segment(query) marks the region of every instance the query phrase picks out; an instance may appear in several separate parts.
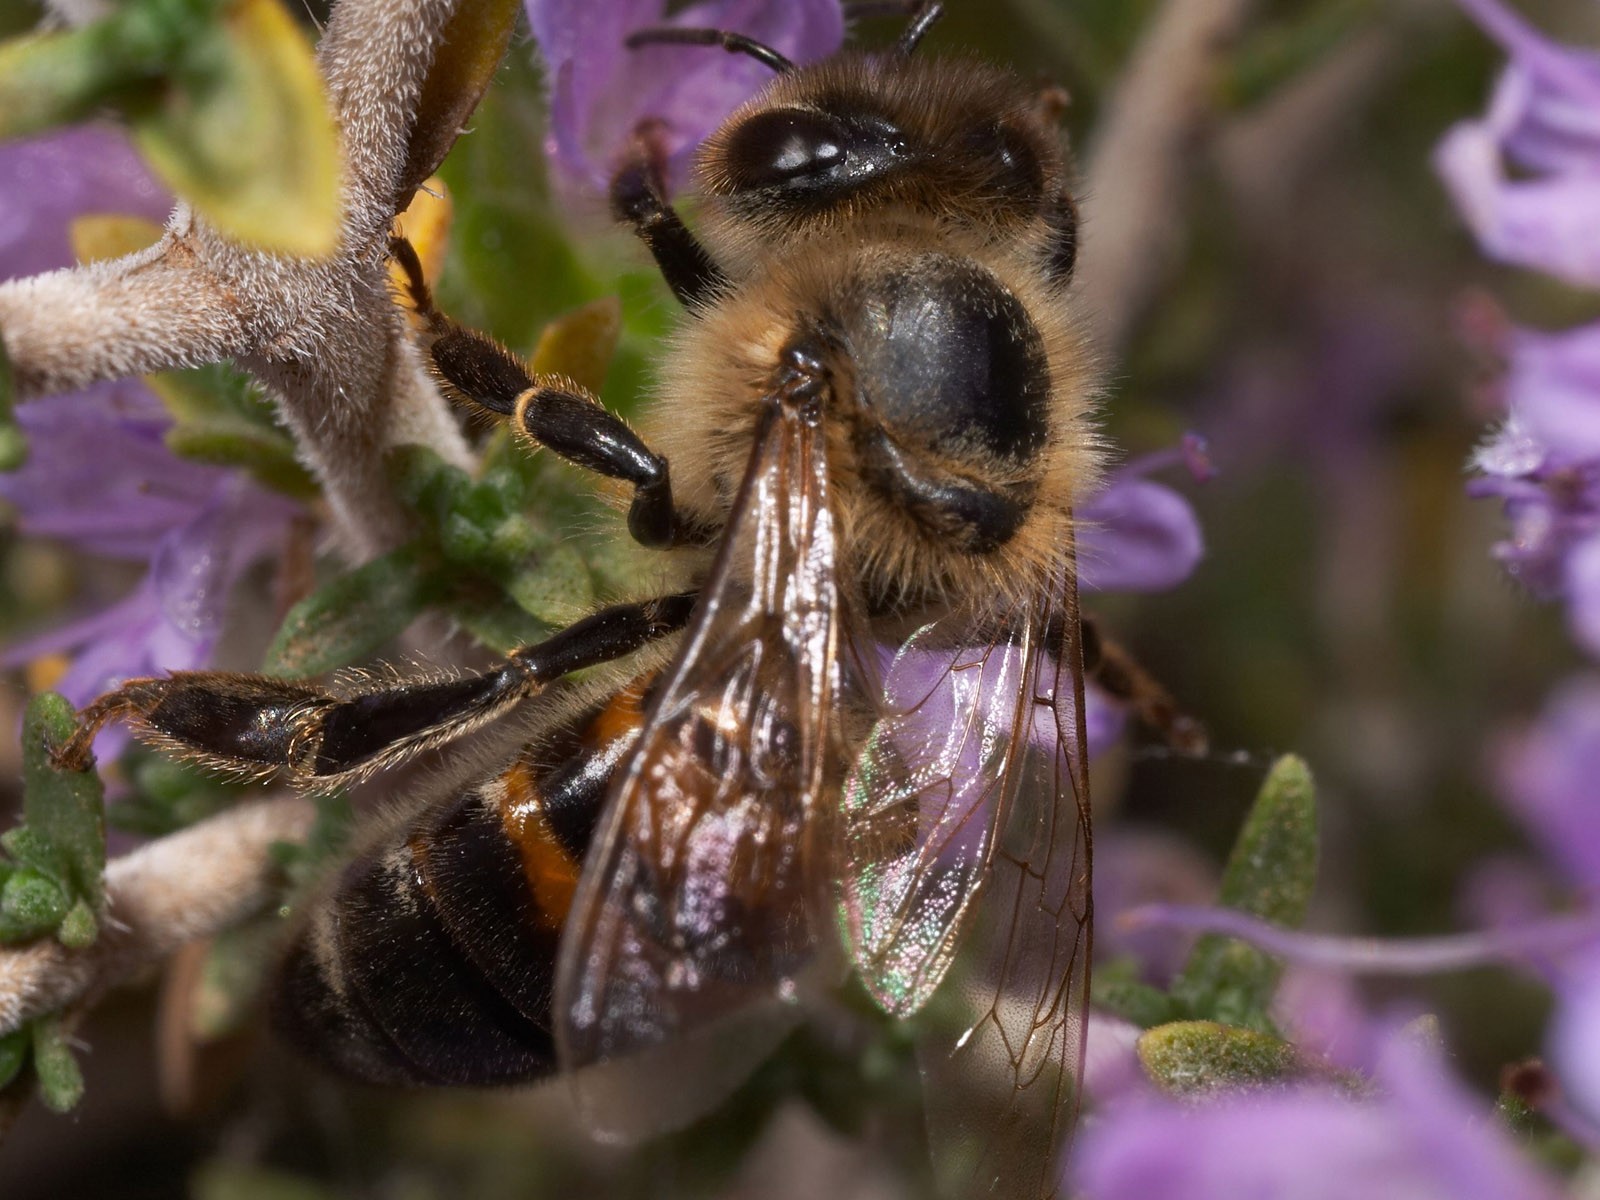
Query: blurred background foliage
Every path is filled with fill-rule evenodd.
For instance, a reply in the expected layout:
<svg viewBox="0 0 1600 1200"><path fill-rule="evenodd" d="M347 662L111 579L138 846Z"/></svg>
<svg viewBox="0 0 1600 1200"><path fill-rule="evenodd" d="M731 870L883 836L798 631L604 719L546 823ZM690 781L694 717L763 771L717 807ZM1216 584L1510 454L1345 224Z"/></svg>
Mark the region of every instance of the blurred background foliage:
<svg viewBox="0 0 1600 1200"><path fill-rule="evenodd" d="M1499 54L1446 0L1264 0L1219 83L1222 113L1182 213L1182 256L1106 383L1104 415L1111 442L1127 455L1169 445L1188 429L1209 437L1217 478L1190 489L1210 547L1198 575L1171 594L1098 600L1099 616L1210 727L1217 754L1197 762L1139 743L1097 764L1101 830L1161 830L1219 867L1275 753L1292 749L1310 762L1319 780L1322 856L1310 926L1388 935L1440 932L1474 925L1472 898L1520 838L1495 801L1494 750L1576 660L1558 614L1520 595L1488 556L1501 522L1495 506L1464 498L1464 460L1496 411L1478 327L1506 319L1557 327L1600 312L1595 297L1485 262L1462 229L1428 163L1444 129L1483 107ZM150 1034L156 1000L140 993L107 1003L86 1025L88 1098L71 1122L30 1110L0 1156L0 1196L194 1196L199 1200L306 1200L334 1194L405 1198L578 1195L607 1184L619 1195L698 1194L758 1135L768 1114L797 1087L823 1092L811 1110L845 1133L868 1122L892 1141L916 1142L915 1104L892 1029L885 1032L877 1091L860 1092L856 1065L828 1095L831 1048L814 1039L793 1043L691 1147L670 1143L621 1160L577 1137L562 1095L393 1097L335 1086L266 1045L249 1026L191 1052ZM636 410L676 307L635 243L597 213L571 214L550 194L541 157L541 85L531 45L520 40L441 174L454 209L437 290L445 310L530 355L551 320L612 296L621 299L619 343L601 394L623 413ZM933 49L967 48L1069 89L1068 129L1079 148L1155 4L1148 0L951 0ZM1502 972L1477 972L1408 984L1405 992L1439 1014L1465 1075L1491 1091L1500 1066L1535 1050L1545 1005L1539 988ZM66 607L126 592L136 575L20 540L0 523L0 642L56 619ZM805 1195L804 1180L771 1180L774 1142L819 1136L787 1109L756 1160L743 1162L740 1195ZM1579 0L1535 0L1520 7L1557 39L1600 45L1600 10ZM529 483L595 546L607 540L574 475L555 468ZM15 678L0 693L0 724L15 727L33 681ZM38 11L0 2L0 33L30 29ZM21 775L13 738L0 738L0 788ZM125 825L160 828L159 808L129 811ZM431 468L422 459L406 466L421 496ZM619 578L589 562L599 593ZM184 804L206 803L193 788L176 788Z"/></svg>

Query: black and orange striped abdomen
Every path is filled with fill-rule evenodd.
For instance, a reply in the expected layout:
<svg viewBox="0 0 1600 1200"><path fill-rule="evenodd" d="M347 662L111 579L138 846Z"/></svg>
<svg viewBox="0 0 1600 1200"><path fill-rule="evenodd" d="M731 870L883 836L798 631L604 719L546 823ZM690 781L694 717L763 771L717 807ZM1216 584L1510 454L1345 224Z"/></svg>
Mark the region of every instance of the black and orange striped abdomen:
<svg viewBox="0 0 1600 1200"><path fill-rule="evenodd" d="M477 1086L531 1081L553 1069L550 1011L559 938L612 776L638 736L643 679L523 753L499 774L435 802L395 841L377 846L347 867L335 891L325 897L289 950L273 1001L274 1023L296 1046L345 1074L374 1083Z"/></svg>

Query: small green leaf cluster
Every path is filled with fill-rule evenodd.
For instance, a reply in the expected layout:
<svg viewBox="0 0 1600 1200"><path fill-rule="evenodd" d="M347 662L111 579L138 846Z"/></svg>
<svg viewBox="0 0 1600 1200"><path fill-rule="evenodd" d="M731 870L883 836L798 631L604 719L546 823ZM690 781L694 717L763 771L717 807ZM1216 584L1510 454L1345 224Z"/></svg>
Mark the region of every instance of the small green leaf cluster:
<svg viewBox="0 0 1600 1200"><path fill-rule="evenodd" d="M1281 964L1257 949L1225 936L1207 935L1199 939L1180 973L1165 991L1109 970L1095 983L1095 1003L1147 1029L1138 1042L1138 1055L1147 1073L1167 1090L1180 1094L1281 1080L1304 1074L1308 1068L1275 1027L1269 1012L1282 971ZM1223 905L1293 929L1303 923L1315 883L1318 843L1316 795L1310 771L1301 759L1286 755L1273 765L1240 832L1224 870L1219 899Z"/></svg>
<svg viewBox="0 0 1600 1200"><path fill-rule="evenodd" d="M165 442L176 455L205 464L243 469L265 486L299 500L310 500L319 495L318 485L296 456L294 443L259 386L240 370L225 362L182 370L162 372L146 379L175 422L165 435Z"/></svg>
<svg viewBox="0 0 1600 1200"><path fill-rule="evenodd" d="M23 1070L31 1062L38 1095L47 1108L56 1113L66 1113L76 1107L82 1097L84 1088L82 1073L72 1052L62 1020L54 1015L37 1019L0 1038L0 1091L15 1086L23 1086Z"/></svg>
<svg viewBox="0 0 1600 1200"><path fill-rule="evenodd" d="M70 949L86 949L96 941L104 914L105 821L102 789L97 774L57 768L52 757L77 725L71 704L55 693L43 693L31 701L24 718L24 822L0 836L0 942L14 943L52 935ZM31 1057L42 1101L55 1112L66 1112L76 1105L84 1089L81 1074L69 1048L60 1017L49 1014L0 1037L0 1089L15 1083Z"/></svg>
<svg viewBox="0 0 1600 1200"><path fill-rule="evenodd" d="M589 562L565 535L569 512L597 512L570 489L555 486L502 432L487 456L484 475L476 480L423 446L405 446L391 457L394 485L419 527L418 535L403 547L333 579L290 610L267 655L266 671L302 678L372 657L428 608L440 608L481 642L500 651L533 640L576 618L592 604L600 588L620 582Z"/></svg>
<svg viewBox="0 0 1600 1200"><path fill-rule="evenodd" d="M32 699L24 719L24 821L0 837L0 942L17 942L53 934L67 947L81 950L95 942L104 908L105 824L102 787L96 773L59 769L51 756L71 735L77 724L72 706L58 694L44 693Z"/></svg>

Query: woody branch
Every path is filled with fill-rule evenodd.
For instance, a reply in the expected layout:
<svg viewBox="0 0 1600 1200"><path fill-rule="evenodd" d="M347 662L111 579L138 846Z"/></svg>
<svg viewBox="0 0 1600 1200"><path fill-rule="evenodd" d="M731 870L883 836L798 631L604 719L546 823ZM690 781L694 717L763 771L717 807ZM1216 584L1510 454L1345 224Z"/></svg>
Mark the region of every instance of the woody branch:
<svg viewBox="0 0 1600 1200"><path fill-rule="evenodd" d="M425 84L453 17L477 0L345 0L336 8L318 47L318 61L340 133L344 160L340 241L334 254L320 261L275 255L229 242L180 202L160 243L141 254L0 284L0 326L23 399L76 389L97 381L232 358L271 390L305 460L320 481L347 550L362 559L405 541L408 523L387 483L382 457L391 444L426 443L455 465L469 465L471 456L440 396L425 373L388 288L384 256L391 223L451 144L477 95L456 96L424 111Z"/></svg>

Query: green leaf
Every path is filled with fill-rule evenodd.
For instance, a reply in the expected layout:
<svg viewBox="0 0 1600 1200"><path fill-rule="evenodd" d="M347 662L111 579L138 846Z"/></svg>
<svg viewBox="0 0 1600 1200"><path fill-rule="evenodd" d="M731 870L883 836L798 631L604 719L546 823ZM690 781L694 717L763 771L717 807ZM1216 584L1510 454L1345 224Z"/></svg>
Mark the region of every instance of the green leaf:
<svg viewBox="0 0 1600 1200"><path fill-rule="evenodd" d="M210 465L243 468L266 487L297 499L309 500L321 495L317 482L295 457L292 441L262 431L257 427L243 423L210 422L205 424L181 424L173 426L165 435L166 445L178 456Z"/></svg>
<svg viewBox="0 0 1600 1200"><path fill-rule="evenodd" d="M87 119L101 106L124 98L150 96L181 43L181 29L162 28L160 18L151 19L156 4L133 4L102 21L75 30L25 36L0 44L0 138L21 137L58 125Z"/></svg>
<svg viewBox="0 0 1600 1200"><path fill-rule="evenodd" d="M508 593L519 606L550 626L563 626L581 617L593 607L595 596L592 576L582 555L569 544L558 544L550 547L526 568L516 573L508 582Z"/></svg>
<svg viewBox="0 0 1600 1200"><path fill-rule="evenodd" d="M553 625L540 620L509 599L496 602L462 601L450 605L450 613L471 636L483 645L500 653L505 653L538 640L551 633Z"/></svg>
<svg viewBox="0 0 1600 1200"><path fill-rule="evenodd" d="M389 476L402 503L424 520L437 541L446 522L461 509L474 485L467 473L445 462L437 453L426 447L415 445L402 445L391 451L385 460Z"/></svg>
<svg viewBox="0 0 1600 1200"><path fill-rule="evenodd" d="M291 608L267 652L264 671L293 678L311 676L370 657L411 623L431 599L430 590L420 571L420 553L414 545L391 552L342 575Z"/></svg>
<svg viewBox="0 0 1600 1200"><path fill-rule="evenodd" d="M76 771L57 768L51 755L76 729L76 711L61 695L44 692L30 701L24 717L24 820L31 839L35 838L72 900L83 899L95 914L103 910L103 876L106 858L103 789L95 770Z"/></svg>
<svg viewBox="0 0 1600 1200"><path fill-rule="evenodd" d="M31 1041L31 1030L23 1026L0 1038L0 1089L5 1088L15 1081L26 1063Z"/></svg>
<svg viewBox="0 0 1600 1200"><path fill-rule="evenodd" d="M318 484L296 457L293 438L279 422L271 402L249 376L231 365L218 363L179 371L160 372L145 378L176 422L164 439L176 454L209 464L243 468L268 487L299 499L314 499L319 493Z"/></svg>
<svg viewBox="0 0 1600 1200"><path fill-rule="evenodd" d="M3 339L0 337L0 472L17 470L26 460L28 451L25 437L15 421L15 388L13 374Z"/></svg>
<svg viewBox="0 0 1600 1200"><path fill-rule="evenodd" d="M1092 981L1093 1003L1095 1008L1107 1011L1143 1028L1148 1028L1171 1021L1178 1015L1175 1003L1164 991L1140 981L1136 976L1136 966L1128 960L1096 967Z"/></svg>
<svg viewBox="0 0 1600 1200"><path fill-rule="evenodd" d="M197 768L136 745L123 754L119 764L133 785L133 795L121 799L107 810L108 821L115 828L152 837L164 836L215 814L233 803L245 785L223 782Z"/></svg>
<svg viewBox="0 0 1600 1200"><path fill-rule="evenodd" d="M66 1040L58 1019L46 1016L33 1024L33 1058L40 1098L46 1107L59 1114L71 1111L81 1100L84 1088L81 1072Z"/></svg>
<svg viewBox="0 0 1600 1200"><path fill-rule="evenodd" d="M317 794L312 797L316 810L316 816L311 830L304 842L281 841L273 843L269 852L273 861L284 874L292 889L307 889L316 886L326 864L341 854L349 839L354 823L354 814L347 794L343 790Z"/></svg>
<svg viewBox="0 0 1600 1200"><path fill-rule="evenodd" d="M439 46L422 89L413 123L406 168L401 177L400 196L406 198L438 169L493 79L509 43L520 6L518 0L463 0L455 9L439 39Z"/></svg>
<svg viewBox="0 0 1600 1200"><path fill-rule="evenodd" d="M1290 1080L1306 1073L1293 1046L1272 1035L1206 1021L1185 1021L1166 1024L1146 1031L1136 1043L1136 1052L1148 1076L1163 1089L1176 1095L1195 1095L1244 1086L1258 1086Z"/></svg>
<svg viewBox="0 0 1600 1200"><path fill-rule="evenodd" d="M68 949L81 950L92 946L98 935L98 923L95 913L84 900L78 899L61 920L57 929L57 939Z"/></svg>
<svg viewBox="0 0 1600 1200"><path fill-rule="evenodd" d="M193 40L173 69L175 85L153 103L130 112L134 140L152 167L225 235L270 251L313 257L330 255L339 243L341 211L338 138L311 47L278 0L229 0L219 21Z"/></svg>
<svg viewBox="0 0 1600 1200"><path fill-rule="evenodd" d="M596 394L601 392L621 334L622 315L620 298L613 295L593 301L560 316L548 323L542 331L529 364L536 374L563 376Z"/></svg>
<svg viewBox="0 0 1600 1200"><path fill-rule="evenodd" d="M34 868L27 867L13 872L0 890L0 942L19 942L39 937L56 929L67 915L72 906L60 884Z"/></svg>
<svg viewBox="0 0 1600 1200"><path fill-rule="evenodd" d="M1315 882L1318 841L1315 787L1307 765L1296 756L1283 756L1273 765L1247 818L1224 871L1219 900L1222 905L1288 928L1298 927L1304 920ZM1199 940L1171 992L1186 1013L1266 1032L1273 1028L1267 1013L1282 969L1280 964L1252 946L1222 936L1205 935Z"/></svg>

